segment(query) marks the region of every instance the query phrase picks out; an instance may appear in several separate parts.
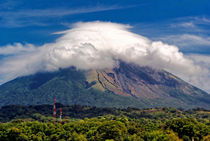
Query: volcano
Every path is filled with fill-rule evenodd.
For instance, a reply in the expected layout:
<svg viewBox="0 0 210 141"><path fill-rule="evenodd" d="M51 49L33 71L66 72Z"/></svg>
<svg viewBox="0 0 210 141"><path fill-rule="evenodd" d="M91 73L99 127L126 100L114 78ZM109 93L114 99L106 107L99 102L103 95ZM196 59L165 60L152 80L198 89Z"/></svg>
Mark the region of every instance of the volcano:
<svg viewBox="0 0 210 141"><path fill-rule="evenodd" d="M155 69L147 66L140 66L130 63L119 61L118 65L112 69L78 70L74 67L59 70L55 72L44 72L22 77L19 77L0 86L0 106L15 104L26 105L48 104L52 103L52 99L56 98L59 103L70 105L77 104L104 107L116 107L120 108L131 107L143 108L160 107L168 107L191 108L201 107L210 109L210 95L204 91L184 81L172 74L164 70Z"/></svg>

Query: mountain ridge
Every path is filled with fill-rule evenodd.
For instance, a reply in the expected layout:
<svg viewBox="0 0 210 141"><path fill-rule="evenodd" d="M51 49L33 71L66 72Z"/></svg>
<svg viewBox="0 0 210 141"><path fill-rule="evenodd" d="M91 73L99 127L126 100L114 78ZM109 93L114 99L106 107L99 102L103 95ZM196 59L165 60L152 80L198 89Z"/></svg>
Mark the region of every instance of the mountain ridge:
<svg viewBox="0 0 210 141"><path fill-rule="evenodd" d="M120 62L120 67L116 67L113 69L94 70L92 73L96 73L95 76L97 73L97 79L95 79L95 81L99 81L99 84L105 89L111 90L112 91L111 85L115 87L115 89L121 90L121 92L115 92L127 96L135 96L135 88L130 85L135 85L136 82L138 86L145 86L149 88L150 90L150 94L152 94L152 90L156 92L158 92L157 88L158 89L162 89L159 87L163 86L176 89L183 89L183 93L190 95L199 95L200 93L207 94L207 93L191 85L172 74L166 71L153 69L149 67L141 67L134 64L129 64L122 62ZM158 94L163 94L168 95L166 92L162 91ZM142 97L142 94L138 96L136 97ZM193 92L189 91L193 89L194 90ZM159 95L152 95L157 97ZM152 86L156 86L153 89ZM138 92L142 92L140 89ZM89 73L86 77L88 78ZM94 80L92 80L88 81L90 82Z"/></svg>
<svg viewBox="0 0 210 141"><path fill-rule="evenodd" d="M131 107L145 108L156 107L172 107L191 108L202 107L210 109L210 96L205 92L191 85L170 73L166 71L153 69L149 67L141 67L134 64L125 63L121 61L118 67L112 68L114 69L92 70L87 71L77 70L74 66L66 69L61 69L56 72L46 72L17 78L0 86L0 106L15 104L29 105L44 104L49 104L54 97L61 103L70 105L77 104L105 107L120 107L118 108Z"/></svg>

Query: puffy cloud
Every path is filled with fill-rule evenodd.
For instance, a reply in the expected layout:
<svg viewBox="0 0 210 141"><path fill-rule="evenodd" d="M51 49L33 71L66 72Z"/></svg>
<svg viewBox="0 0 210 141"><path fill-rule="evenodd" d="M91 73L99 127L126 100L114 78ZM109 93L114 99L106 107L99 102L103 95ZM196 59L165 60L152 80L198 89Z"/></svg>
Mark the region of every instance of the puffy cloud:
<svg viewBox="0 0 210 141"><path fill-rule="evenodd" d="M150 66L159 69L164 69L177 75L191 83L195 84L196 78L202 79L199 74L205 71L205 74L208 74L208 69L204 69L198 64L196 65L192 59L186 57L180 52L176 46L172 46L159 41L154 42L140 35L130 32L130 25L125 25L107 22L103 22L95 21L97 22L78 23L74 24L70 30L56 33L57 34L62 34L62 36L53 43L43 45L30 52L26 52L22 54L4 59L1 63L0 75L3 76L2 83L16 77L35 73L41 71L53 71L71 66L75 66L79 69L96 69L113 68L119 59L127 62L131 62L143 66ZM202 85L201 88L206 89Z"/></svg>
<svg viewBox="0 0 210 141"><path fill-rule="evenodd" d="M9 45L1 47L0 48L0 55L10 55L17 54L15 55L20 54L22 54L27 52L31 52L36 50L35 46L34 46L31 44L27 44L23 45L19 43L15 43L14 45Z"/></svg>
<svg viewBox="0 0 210 141"><path fill-rule="evenodd" d="M186 80L199 87L202 88L208 92L210 92L210 86L209 88L210 84L210 55L191 54L186 56L187 58L192 60L196 65L200 66L200 67L202 70L197 73L196 74L196 75L186 78Z"/></svg>

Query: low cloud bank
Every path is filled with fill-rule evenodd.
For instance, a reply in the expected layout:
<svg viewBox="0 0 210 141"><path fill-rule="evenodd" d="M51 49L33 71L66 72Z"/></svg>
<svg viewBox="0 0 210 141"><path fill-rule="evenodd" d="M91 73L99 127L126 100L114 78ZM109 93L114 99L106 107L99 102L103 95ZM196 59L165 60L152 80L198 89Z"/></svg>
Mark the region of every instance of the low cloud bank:
<svg viewBox="0 0 210 141"><path fill-rule="evenodd" d="M70 66L75 66L79 69L96 69L111 68L115 66L117 60L122 60L126 62L131 62L143 66L150 66L159 69L164 69L201 88L210 92L209 88L208 88L201 83L207 83L210 84L210 80L205 79L209 76L209 68L201 65L192 58L192 56L185 56L179 51L178 47L166 44L160 41L154 42L140 35L130 32L130 26L126 25L107 22L103 22L95 21L97 22L78 23L74 24L70 30L54 33L63 35L53 43L42 45L44 46L36 47L30 44L22 45L18 44L19 47L5 46L7 47L0 48L0 54L13 54L0 62L1 67L0 72L1 79L0 83L3 83L16 77L32 74L42 71L55 71L61 68L66 68ZM20 52L14 55L15 49ZM205 82L201 81L206 80Z"/></svg>

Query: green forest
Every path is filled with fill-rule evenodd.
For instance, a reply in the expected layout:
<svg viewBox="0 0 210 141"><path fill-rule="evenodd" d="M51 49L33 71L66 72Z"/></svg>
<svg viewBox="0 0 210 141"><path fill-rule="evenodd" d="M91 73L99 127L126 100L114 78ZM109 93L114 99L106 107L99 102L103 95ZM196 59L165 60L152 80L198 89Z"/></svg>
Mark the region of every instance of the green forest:
<svg viewBox="0 0 210 141"><path fill-rule="evenodd" d="M190 140L199 141L201 140L206 141L210 141L210 111L203 109L196 109L186 110L171 108L157 108L143 109L129 108L125 109L109 108L101 108L86 106L75 105L71 106L64 106L60 104L56 104L57 107L63 107L63 123L59 123L59 111L57 111L57 122L53 122L52 111L52 105L24 106L19 106L15 105L2 107L0 110L0 141L27 141L32 140L39 141L43 140L48 141L66 140L75 141L115 141L168 141L192 141ZM67 116L67 120L64 119L64 116ZM8 116L8 118L4 117Z"/></svg>

